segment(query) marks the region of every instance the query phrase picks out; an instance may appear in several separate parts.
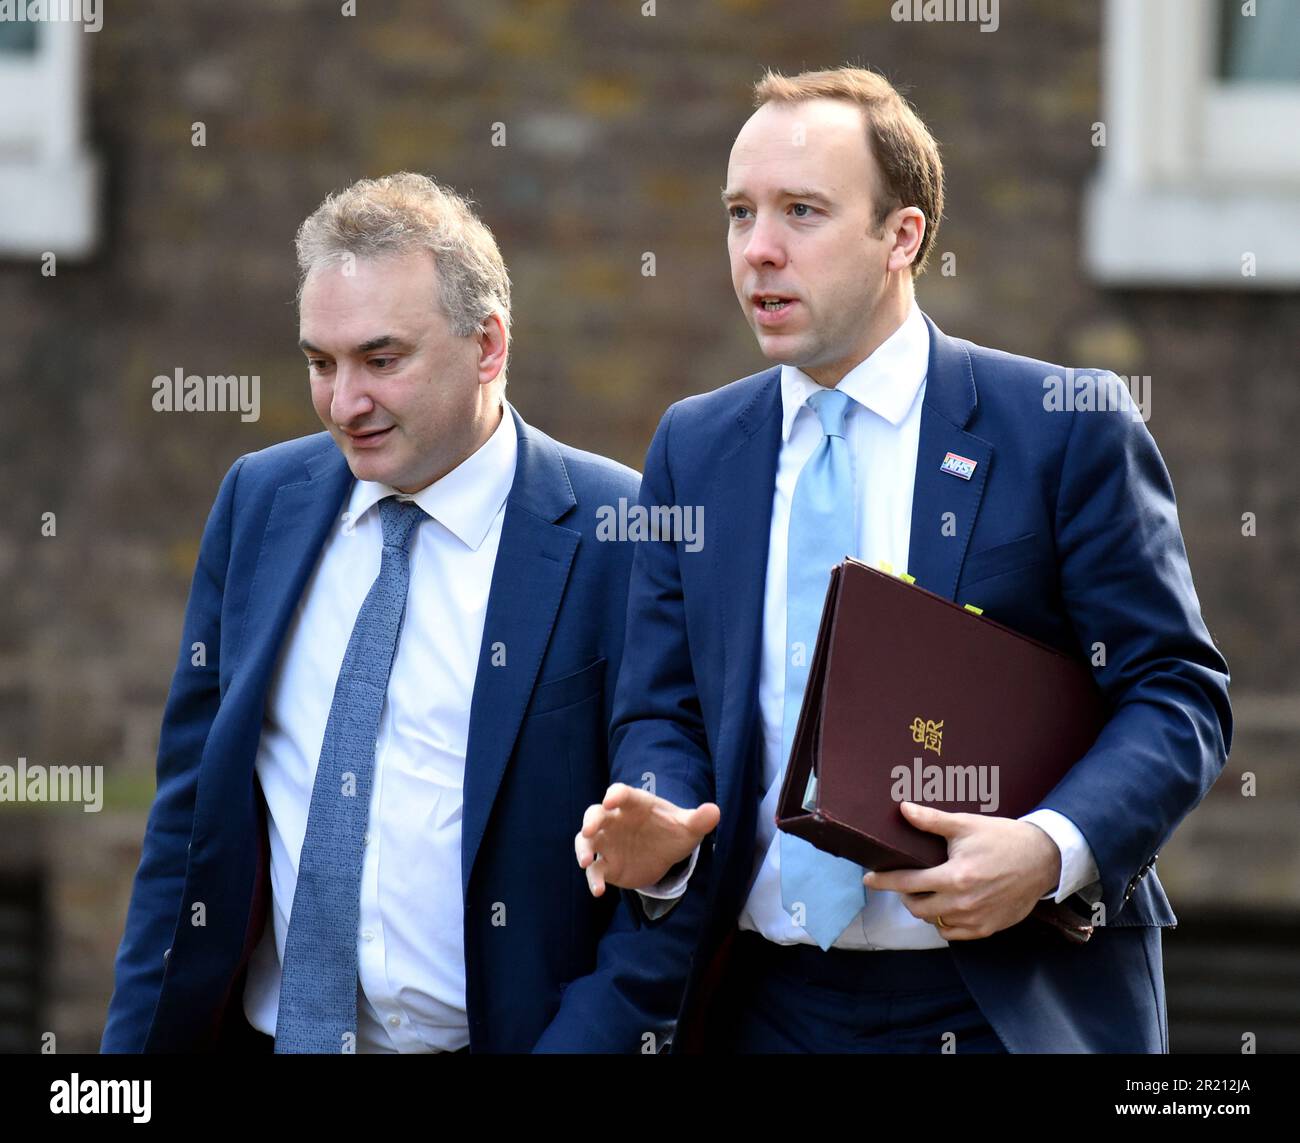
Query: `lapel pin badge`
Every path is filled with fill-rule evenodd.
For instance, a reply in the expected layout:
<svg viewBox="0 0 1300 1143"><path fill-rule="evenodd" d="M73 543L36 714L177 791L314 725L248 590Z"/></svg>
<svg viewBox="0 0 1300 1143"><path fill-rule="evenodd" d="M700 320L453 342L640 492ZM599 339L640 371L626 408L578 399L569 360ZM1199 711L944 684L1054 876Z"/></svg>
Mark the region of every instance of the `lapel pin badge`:
<svg viewBox="0 0 1300 1143"><path fill-rule="evenodd" d="M940 466L942 471L969 481L973 474L978 462L961 456L953 452L948 452Z"/></svg>

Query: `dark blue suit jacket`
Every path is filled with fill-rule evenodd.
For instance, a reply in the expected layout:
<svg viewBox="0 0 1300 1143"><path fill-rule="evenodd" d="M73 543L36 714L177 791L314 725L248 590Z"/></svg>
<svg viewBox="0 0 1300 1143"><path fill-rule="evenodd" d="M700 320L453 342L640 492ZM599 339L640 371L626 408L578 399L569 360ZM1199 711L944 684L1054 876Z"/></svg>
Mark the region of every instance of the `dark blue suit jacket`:
<svg viewBox="0 0 1300 1143"><path fill-rule="evenodd" d="M516 477L508 498L491 589L470 719L464 786L462 858L467 1004L472 1051L640 1050L647 1032L665 1040L677 998L672 985L644 971L641 961L667 933L647 943L615 892L595 901L574 858L573 840L586 806L601 799L608 784L607 726L623 641L631 544L596 541L597 509L637 495L637 475L615 462L564 446L528 426L511 409L519 433ZM219 1047L241 1005L245 965L265 925L269 888L265 807L254 770L265 698L288 623L354 478L328 433L318 433L239 458L222 483L204 533L184 624L179 660L164 715L157 766L157 787L120 947L103 1051L185 1051ZM191 905L206 904L206 926L191 925ZM190 665L196 642L206 647L206 666ZM491 665L495 643L505 644L506 665Z"/></svg>
<svg viewBox="0 0 1300 1143"><path fill-rule="evenodd" d="M1011 1051L1167 1051L1167 1031L1158 929L1176 921L1153 867L1158 850L1221 773L1232 734L1227 669L1202 620L1179 529L1170 478L1146 426L1128 412L1045 411L1043 379L1061 368L947 337L926 317L931 340L912 508L909 568L919 585L1084 659L1102 641L1108 658L1095 675L1108 703L1109 721L1093 748L1041 802L1078 825L1098 863L1107 926L1081 947L1031 918L983 940L952 942L956 964L987 1019ZM685 1020L697 1013L709 965L740 912L750 885L760 774L757 691L769 525L782 418L778 368L676 404L665 414L647 455L641 502L703 506L704 542L694 554L670 542L638 544L630 589L626 655L618 685L612 730L615 779L638 785L652 771L659 794L683 806L716 800L722 819L684 898L666 918L650 924L630 896L644 926L674 933L673 959L664 965L686 985ZM969 482L940 470L949 450L978 463ZM954 512L956 535L944 536L941 522Z"/></svg>

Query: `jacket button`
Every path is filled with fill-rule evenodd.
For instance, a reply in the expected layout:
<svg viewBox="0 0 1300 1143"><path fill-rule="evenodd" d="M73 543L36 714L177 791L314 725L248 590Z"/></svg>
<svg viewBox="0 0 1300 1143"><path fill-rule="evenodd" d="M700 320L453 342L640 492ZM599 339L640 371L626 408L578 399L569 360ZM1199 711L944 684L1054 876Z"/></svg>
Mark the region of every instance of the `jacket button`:
<svg viewBox="0 0 1300 1143"><path fill-rule="evenodd" d="M163 953L163 958L164 964L168 962L172 951L170 947Z"/></svg>

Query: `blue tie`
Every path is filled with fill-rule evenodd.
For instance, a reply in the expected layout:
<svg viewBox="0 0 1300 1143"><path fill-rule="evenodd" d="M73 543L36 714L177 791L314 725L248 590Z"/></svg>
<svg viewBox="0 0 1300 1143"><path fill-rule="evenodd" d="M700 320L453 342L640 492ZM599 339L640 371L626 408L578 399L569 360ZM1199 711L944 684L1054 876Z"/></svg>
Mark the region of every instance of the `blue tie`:
<svg viewBox="0 0 1300 1143"><path fill-rule="evenodd" d="M784 696L783 759L788 760L811 663L831 567L856 551L854 522L855 506L851 458L844 434L844 418L851 399L840 390L820 390L807 400L823 425L823 438L799 474L791 504L788 540L786 670ZM802 839L783 832L779 835L782 905L823 950L829 949L865 904L862 867L819 850Z"/></svg>
<svg viewBox="0 0 1300 1143"><path fill-rule="evenodd" d="M315 779L286 942L274 1048L276 1053L336 1053L355 1050L358 980L357 947L361 871L379 722L406 603L409 579L408 546L415 527L426 515L416 503L388 497L379 503L383 537L380 569L357 615L336 683Z"/></svg>

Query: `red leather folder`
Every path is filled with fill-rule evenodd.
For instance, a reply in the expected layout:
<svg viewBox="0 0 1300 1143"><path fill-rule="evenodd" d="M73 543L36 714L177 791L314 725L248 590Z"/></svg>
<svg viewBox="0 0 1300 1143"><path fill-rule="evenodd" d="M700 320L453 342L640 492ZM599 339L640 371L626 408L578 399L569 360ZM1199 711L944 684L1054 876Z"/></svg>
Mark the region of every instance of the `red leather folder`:
<svg viewBox="0 0 1300 1143"><path fill-rule="evenodd" d="M877 871L934 866L947 860L946 840L909 825L897 804L905 799L949 811L1018 817L1032 810L1092 745L1105 722L1104 702L1087 666L1057 650L900 578L850 558L833 570L777 813L777 826L830 853ZM1064 904L1039 901L1032 914L1080 943L1092 934L1090 919Z"/></svg>

